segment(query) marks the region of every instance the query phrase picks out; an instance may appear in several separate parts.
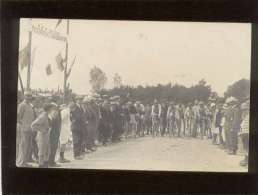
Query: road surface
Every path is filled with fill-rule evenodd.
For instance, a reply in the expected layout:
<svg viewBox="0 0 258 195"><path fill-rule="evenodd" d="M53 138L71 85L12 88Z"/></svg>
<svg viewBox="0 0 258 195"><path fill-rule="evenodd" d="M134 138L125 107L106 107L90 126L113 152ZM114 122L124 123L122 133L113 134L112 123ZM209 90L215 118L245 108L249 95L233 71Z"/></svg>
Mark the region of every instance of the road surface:
<svg viewBox="0 0 258 195"><path fill-rule="evenodd" d="M102 146L98 147L97 151L87 154L83 160L73 160L72 151L66 151L66 157L73 161L70 163L64 163L61 168L101 169L113 169L136 170L147 170L192 171L229 172L245 172L249 169L239 166L239 161L243 159L243 154L229 155L223 150L216 145L212 145L210 140L202 140L195 138L177 138L159 137L153 138L149 136L140 138L123 140L124 141L106 146Z"/></svg>

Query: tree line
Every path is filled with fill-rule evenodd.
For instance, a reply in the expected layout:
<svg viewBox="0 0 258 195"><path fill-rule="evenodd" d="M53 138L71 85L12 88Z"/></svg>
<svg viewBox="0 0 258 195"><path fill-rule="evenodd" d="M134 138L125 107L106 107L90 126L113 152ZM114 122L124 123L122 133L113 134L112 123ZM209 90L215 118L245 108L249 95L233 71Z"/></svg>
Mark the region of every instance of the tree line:
<svg viewBox="0 0 258 195"><path fill-rule="evenodd" d="M107 81L107 78L104 72L99 68L95 66L91 69L90 74L90 83L92 87L92 91L99 94L103 95L114 96L118 95L124 99L137 100L145 102L151 102L155 99L164 99L170 101L174 101L182 103L192 102L196 100L207 102L209 98L213 99L217 99L219 101L224 101L228 97L232 96L242 101L248 97L250 93L250 81L246 79L242 79L228 86L227 90L225 92L223 97L219 97L217 93L212 90L210 85L203 79L202 79L196 84L189 87L180 84L176 84L172 85L171 83L163 84L159 84L155 86L144 86L140 85L136 86L123 85L121 76L116 73L113 79L114 83L114 87L111 89L105 89L105 85Z"/></svg>

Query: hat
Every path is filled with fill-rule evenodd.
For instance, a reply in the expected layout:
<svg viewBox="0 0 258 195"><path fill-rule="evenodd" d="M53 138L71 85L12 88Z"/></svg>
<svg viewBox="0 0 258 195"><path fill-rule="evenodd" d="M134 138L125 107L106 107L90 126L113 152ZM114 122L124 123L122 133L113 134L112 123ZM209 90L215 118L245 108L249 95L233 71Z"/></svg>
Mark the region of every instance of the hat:
<svg viewBox="0 0 258 195"><path fill-rule="evenodd" d="M86 96L83 98L83 102L86 103L90 101L91 100L90 97Z"/></svg>
<svg viewBox="0 0 258 195"><path fill-rule="evenodd" d="M85 98L81 95L77 95L75 99L78 100L78 99L82 99Z"/></svg>
<svg viewBox="0 0 258 195"><path fill-rule="evenodd" d="M200 100L199 105L202 105L205 104L201 101Z"/></svg>
<svg viewBox="0 0 258 195"><path fill-rule="evenodd" d="M105 94L101 96L104 98L108 98L108 95Z"/></svg>
<svg viewBox="0 0 258 195"><path fill-rule="evenodd" d="M58 107L58 105L54 102L49 103L54 107Z"/></svg>
<svg viewBox="0 0 258 195"><path fill-rule="evenodd" d="M209 96L208 101L216 101L216 99L211 97L210 98Z"/></svg>
<svg viewBox="0 0 258 195"><path fill-rule="evenodd" d="M236 98L231 96L232 97L228 97L226 100L226 102L227 104L237 102L237 99Z"/></svg>
<svg viewBox="0 0 258 195"><path fill-rule="evenodd" d="M32 96L32 95L31 91L25 91L24 94L24 96Z"/></svg>
<svg viewBox="0 0 258 195"><path fill-rule="evenodd" d="M213 107L215 106L215 103L211 103L210 106Z"/></svg>
<svg viewBox="0 0 258 195"><path fill-rule="evenodd" d="M117 95L112 98L116 99L120 99L120 96Z"/></svg>
<svg viewBox="0 0 258 195"><path fill-rule="evenodd" d="M101 96L99 94L95 93L91 95L93 96L91 97L98 98Z"/></svg>
<svg viewBox="0 0 258 195"><path fill-rule="evenodd" d="M227 103L223 104L223 108L222 106L223 109L228 109L228 104Z"/></svg>
<svg viewBox="0 0 258 195"><path fill-rule="evenodd" d="M241 103L241 108L242 110L246 110L249 109L250 105L249 101L244 102L242 105Z"/></svg>

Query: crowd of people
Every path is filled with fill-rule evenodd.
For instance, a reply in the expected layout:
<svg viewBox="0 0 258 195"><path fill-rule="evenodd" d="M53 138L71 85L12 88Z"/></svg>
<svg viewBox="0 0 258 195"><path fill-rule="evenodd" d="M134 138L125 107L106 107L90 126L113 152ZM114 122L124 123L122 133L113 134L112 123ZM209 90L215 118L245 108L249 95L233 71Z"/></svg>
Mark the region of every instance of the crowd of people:
<svg viewBox="0 0 258 195"><path fill-rule="evenodd" d="M228 154L235 155L238 149L238 137L241 137L243 148L245 153L245 157L240 163L241 166L248 166L249 112L249 100L244 101L240 101L233 97L229 97L224 101L218 101L215 99L210 99L205 102L196 100L188 103L180 103L163 99L159 100L155 99L151 102L145 102L135 101L128 99L123 99L118 96L109 97L106 95L77 96L64 104L61 97L56 96L45 98L38 96L33 96L30 91L25 91L23 101L18 102L17 127L17 166L26 167L31 166L29 162L37 162L38 166L43 168L50 167L57 167L72 160L82 160L87 153L94 152L101 145L105 146L128 139L146 136L150 136L154 138L158 136L176 137L190 137L198 139L210 139L212 144L217 145L221 148L225 149ZM72 141L73 155L74 159L66 159L65 154L67 151L67 144Z"/></svg>

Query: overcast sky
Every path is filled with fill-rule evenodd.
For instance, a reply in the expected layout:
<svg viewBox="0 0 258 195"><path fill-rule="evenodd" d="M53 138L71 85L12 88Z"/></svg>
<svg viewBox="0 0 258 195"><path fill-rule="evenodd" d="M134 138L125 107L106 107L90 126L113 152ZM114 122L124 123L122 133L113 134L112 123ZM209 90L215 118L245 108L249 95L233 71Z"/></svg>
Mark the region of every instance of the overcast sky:
<svg viewBox="0 0 258 195"><path fill-rule="evenodd" d="M212 89L222 95L227 88L227 86L240 79L245 78L249 79L250 75L251 47L251 24L229 23L173 22L126 21L82 20L70 20L69 51L68 61L71 62L76 54L77 58L69 80L69 81L74 92L82 94L89 93L90 88L89 79L89 72L92 67L97 66L101 68L106 74L108 78L107 88L113 87L113 77L116 72L122 76L123 84L134 85L155 85L159 83L165 84L170 82L190 86L195 84L203 78L212 86ZM31 88L56 89L63 86L63 73L58 70L55 61L55 57L61 50L63 57L65 52L65 43L47 38L41 36L33 33L32 40L32 48L36 47L36 53L33 67L31 81ZM22 19L20 25L20 49L24 48L28 41L28 19ZM54 29L58 19L32 19L32 23L36 25L40 24L50 29ZM61 33L65 33L66 25L66 20L63 20L59 27L55 29ZM54 73L47 77L45 69L47 64L51 64ZM26 71L24 68L21 72L24 85L26 80Z"/></svg>

